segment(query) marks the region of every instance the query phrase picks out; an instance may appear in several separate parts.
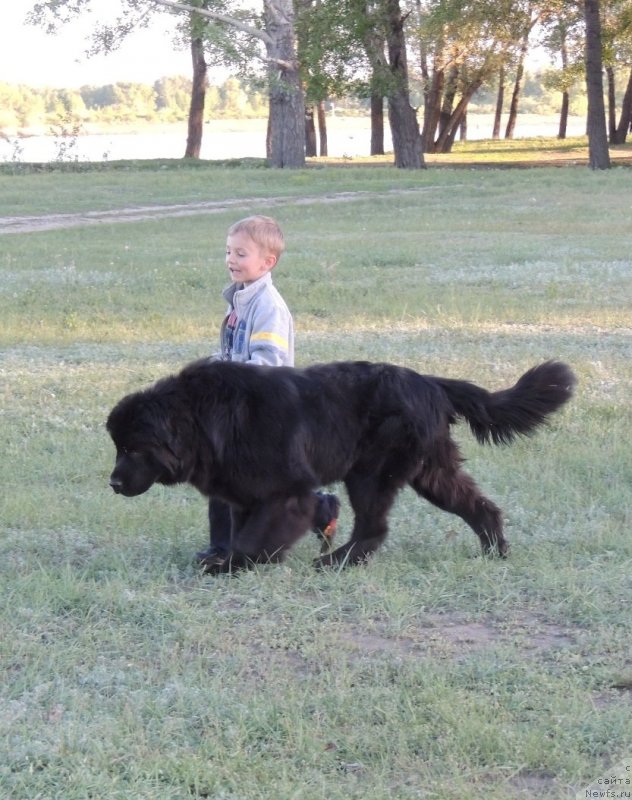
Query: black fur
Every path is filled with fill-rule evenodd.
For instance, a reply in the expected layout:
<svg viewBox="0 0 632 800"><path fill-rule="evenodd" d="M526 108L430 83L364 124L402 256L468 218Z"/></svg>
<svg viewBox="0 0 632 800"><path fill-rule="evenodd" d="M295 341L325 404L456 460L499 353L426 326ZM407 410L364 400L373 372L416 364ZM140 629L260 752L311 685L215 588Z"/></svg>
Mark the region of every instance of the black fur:
<svg viewBox="0 0 632 800"><path fill-rule="evenodd" d="M116 463L109 482L115 492L131 497L145 492L154 482L170 485L188 481L204 495L218 497L231 504L233 557L212 569L221 571L253 561L278 560L310 526L314 511L314 488L343 480L356 518L349 542L317 560L318 566L363 563L383 542L387 534L387 515L399 490L408 485L436 506L459 516L477 533L484 552L506 556L508 546L503 534L501 513L461 467L463 460L449 430L459 417L465 419L479 442L501 444L531 433L571 397L576 378L566 364L550 361L528 370L513 387L492 393L469 382L421 375L409 369L387 364L342 362L312 366L305 369L273 368L203 360L190 364L177 375L163 379L150 388L124 397L108 416L107 427L117 449Z"/></svg>

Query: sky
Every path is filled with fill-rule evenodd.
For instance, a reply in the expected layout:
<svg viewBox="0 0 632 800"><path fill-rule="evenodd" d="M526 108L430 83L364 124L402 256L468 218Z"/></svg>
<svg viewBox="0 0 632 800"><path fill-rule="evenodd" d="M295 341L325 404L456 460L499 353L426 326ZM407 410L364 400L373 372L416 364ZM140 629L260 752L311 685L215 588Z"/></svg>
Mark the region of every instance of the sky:
<svg viewBox="0 0 632 800"><path fill-rule="evenodd" d="M174 16L167 11L156 14L150 29L131 34L122 47L112 54L89 57L85 55L89 33L96 23L115 20L121 0L91 0L96 13L81 17L60 27L58 34L50 35L42 28L24 22L36 0L6 0L0 13L0 82L40 87L76 88L85 85L100 85L126 81L150 84L164 76L191 75L191 59L188 49L177 50L173 41L176 24ZM225 70L217 69L217 81L226 79Z"/></svg>
<svg viewBox="0 0 632 800"><path fill-rule="evenodd" d="M85 56L88 35L97 20L103 22L115 18L118 0L93 0L94 7L99 10L98 15L67 23L56 35L49 35L43 30L24 21L36 0L9 0L3 4L0 14L0 82L41 87L71 88L86 85L100 85L123 81L151 83L164 76L180 75L191 76L191 59L188 50L177 51L173 43L174 19L170 13L159 14L149 30L132 34L126 44L114 53L89 58Z"/></svg>

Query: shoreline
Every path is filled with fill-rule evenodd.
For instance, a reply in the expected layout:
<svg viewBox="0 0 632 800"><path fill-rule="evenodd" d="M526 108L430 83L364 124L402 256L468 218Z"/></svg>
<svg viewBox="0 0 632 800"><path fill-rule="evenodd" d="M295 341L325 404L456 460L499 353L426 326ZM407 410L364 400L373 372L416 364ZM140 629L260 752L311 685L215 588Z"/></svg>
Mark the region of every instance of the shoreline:
<svg viewBox="0 0 632 800"><path fill-rule="evenodd" d="M113 123L87 122L80 125L77 137L92 136L169 135L186 133L187 120L172 122L149 122ZM227 134L236 133L265 133L267 126L267 118L220 118L205 121L204 131ZM61 137L65 135L56 131L54 124L19 127L5 127L0 130L0 137L7 141L14 139L22 140L37 137ZM327 115L327 129L332 132L339 131L360 133L370 129L370 117L363 115L340 116L336 115ZM559 124L559 115L523 113L518 115L514 138L529 138L519 132L521 128L540 127L549 127L556 131ZM475 137L479 138L490 138L493 122L493 113L469 113L468 118L468 130L477 131L488 129L490 133L489 137ZM569 129L585 126L585 117L570 116L568 122ZM388 120L385 118L385 129L388 129ZM74 133L70 133L66 136L73 137Z"/></svg>

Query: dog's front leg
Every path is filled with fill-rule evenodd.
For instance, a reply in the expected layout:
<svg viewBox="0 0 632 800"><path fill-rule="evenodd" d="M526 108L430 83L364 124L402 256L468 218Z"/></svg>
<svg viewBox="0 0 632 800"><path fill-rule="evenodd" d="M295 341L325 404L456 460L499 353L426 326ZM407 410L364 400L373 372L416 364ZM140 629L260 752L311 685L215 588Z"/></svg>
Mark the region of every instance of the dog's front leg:
<svg viewBox="0 0 632 800"><path fill-rule="evenodd" d="M282 561L290 547L312 526L317 498L312 492L288 496L275 496L261 501L250 507L246 513L233 514L233 529L232 548L235 556L242 556L251 561L259 563Z"/></svg>

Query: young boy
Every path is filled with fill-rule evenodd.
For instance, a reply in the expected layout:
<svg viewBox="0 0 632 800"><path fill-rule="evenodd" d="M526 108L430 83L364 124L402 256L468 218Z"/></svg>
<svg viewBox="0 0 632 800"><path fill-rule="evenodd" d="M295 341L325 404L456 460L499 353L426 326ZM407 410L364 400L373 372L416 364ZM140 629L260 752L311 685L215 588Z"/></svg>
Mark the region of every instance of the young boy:
<svg viewBox="0 0 632 800"><path fill-rule="evenodd" d="M283 233L275 220L267 216L257 215L240 220L228 229L226 244L226 263L232 283L222 292L230 307L219 331L221 351L212 358L229 361L270 366L294 366L294 329L292 316L284 300L273 284L271 274L285 248ZM230 554L231 513L229 504L211 497L209 503L210 548L198 554L198 562L210 572L222 565ZM325 550L334 535L340 506L338 498L333 494L317 493L318 500L314 520L313 529L321 539Z"/></svg>

